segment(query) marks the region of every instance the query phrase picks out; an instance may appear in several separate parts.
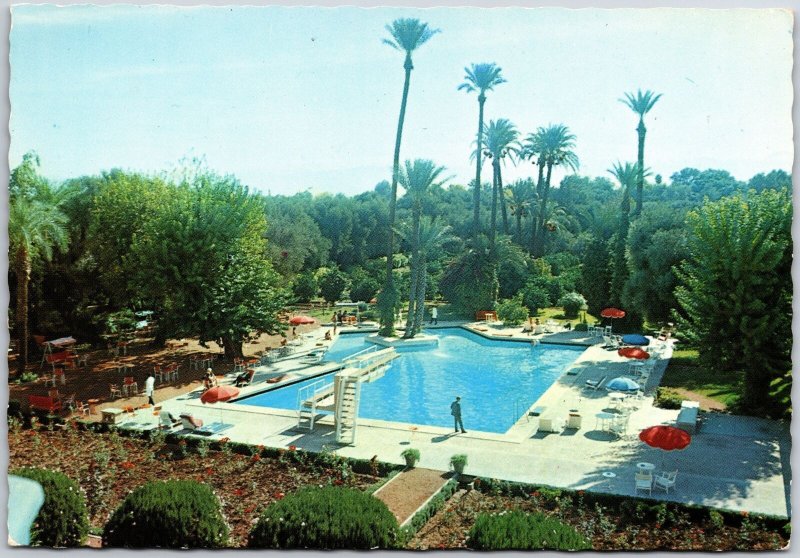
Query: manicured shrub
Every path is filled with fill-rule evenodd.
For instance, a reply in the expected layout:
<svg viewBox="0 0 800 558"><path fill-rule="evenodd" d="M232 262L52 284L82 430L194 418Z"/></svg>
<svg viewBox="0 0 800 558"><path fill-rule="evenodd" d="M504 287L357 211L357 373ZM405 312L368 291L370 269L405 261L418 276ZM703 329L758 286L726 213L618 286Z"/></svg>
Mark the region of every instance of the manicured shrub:
<svg viewBox="0 0 800 558"><path fill-rule="evenodd" d="M250 533L248 547L255 548L365 549L394 547L398 541L399 527L395 518L384 503L370 495L355 489L330 486L322 488L314 487L305 488L274 503L265 510Z"/></svg>
<svg viewBox="0 0 800 558"><path fill-rule="evenodd" d="M568 318L577 318L581 309L586 303L585 298L580 294L576 292L571 292L566 294L559 300L558 304L563 307L565 316Z"/></svg>
<svg viewBox="0 0 800 558"><path fill-rule="evenodd" d="M588 325L587 323L579 322L581 323L577 323L574 327L573 330L577 332L584 332L588 331Z"/></svg>
<svg viewBox="0 0 800 558"><path fill-rule="evenodd" d="M658 387L656 397L654 402L655 406L666 409L680 409L683 397L675 391L668 388Z"/></svg>
<svg viewBox="0 0 800 558"><path fill-rule="evenodd" d="M532 282L528 282L522 291L523 298L523 302L532 315L537 315L540 309L548 307L550 304L550 296L546 288L543 287Z"/></svg>
<svg viewBox="0 0 800 558"><path fill-rule="evenodd" d="M34 468L21 468L10 473L39 482L43 487L45 499L31 530L31 546L66 547L76 547L82 544L88 533L89 526L85 499L77 483L60 472Z"/></svg>
<svg viewBox="0 0 800 558"><path fill-rule="evenodd" d="M220 505L216 496L207 485L193 481L170 480L150 482L139 487L129 494L112 515L103 532L103 546L141 548L150 547L173 548L220 548L227 544L229 529L220 510Z"/></svg>
<svg viewBox="0 0 800 558"><path fill-rule="evenodd" d="M510 511L497 514L480 514L469 532L469 547L478 550L587 550L591 549L590 543L572 527L564 524L558 520L539 513L528 514L520 511Z"/></svg>
<svg viewBox="0 0 800 558"><path fill-rule="evenodd" d="M508 326L515 326L520 324L528 319L528 309L522 304L521 297L504 300L499 303L497 309L497 313L498 319Z"/></svg>

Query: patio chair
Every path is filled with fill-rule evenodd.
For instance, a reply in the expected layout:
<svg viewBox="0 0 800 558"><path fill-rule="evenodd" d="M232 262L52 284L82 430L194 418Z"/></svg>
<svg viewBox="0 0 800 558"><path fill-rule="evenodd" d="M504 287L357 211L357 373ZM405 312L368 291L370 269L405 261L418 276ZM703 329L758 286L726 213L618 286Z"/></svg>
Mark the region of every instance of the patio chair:
<svg viewBox="0 0 800 558"><path fill-rule="evenodd" d="M635 475L635 494L638 494L638 490L646 490L650 496L652 495L653 479L652 475L648 472L636 472Z"/></svg>
<svg viewBox="0 0 800 558"><path fill-rule="evenodd" d="M123 393L127 396L134 395L138 395L138 385L134 378L135 377L125 377L123 382L122 389Z"/></svg>
<svg viewBox="0 0 800 558"><path fill-rule="evenodd" d="M75 400L76 394L71 394L65 398L62 402L62 408L66 409L73 412L76 408L76 404Z"/></svg>
<svg viewBox="0 0 800 558"><path fill-rule="evenodd" d="M182 422L180 419L176 419L169 411L165 410L161 410L159 413L159 428L164 429L170 430L182 424Z"/></svg>
<svg viewBox="0 0 800 558"><path fill-rule="evenodd" d="M180 415L180 419L182 426L186 429L193 431L198 429L203 426L203 421L200 419L194 417L190 414L185 413Z"/></svg>
<svg viewBox="0 0 800 558"><path fill-rule="evenodd" d="M89 416L90 410L88 404L84 402L80 401L76 401L73 411L78 414L85 416Z"/></svg>
<svg viewBox="0 0 800 558"><path fill-rule="evenodd" d="M113 398L118 397L122 397L122 392L117 384L110 384L109 388L110 390L110 397Z"/></svg>
<svg viewBox="0 0 800 558"><path fill-rule="evenodd" d="M592 391L596 391L600 389L603 385L608 376L604 376L598 380L586 380L585 389Z"/></svg>
<svg viewBox="0 0 800 558"><path fill-rule="evenodd" d="M55 374L52 374L48 376L45 376L44 381L46 387L50 385L51 385L55 388L57 381Z"/></svg>
<svg viewBox="0 0 800 558"><path fill-rule="evenodd" d="M245 368L244 359L240 358L235 358L233 359L234 365L233 372L239 374L237 373L241 373L245 372Z"/></svg>
<svg viewBox="0 0 800 558"><path fill-rule="evenodd" d="M620 345L613 337L606 335L602 335L604 341L603 348L610 349L608 350L614 349L618 349Z"/></svg>
<svg viewBox="0 0 800 558"><path fill-rule="evenodd" d="M159 383L163 383L165 380L165 374L161 366L156 365L155 367L154 365L154 379L156 379Z"/></svg>
<svg viewBox="0 0 800 558"><path fill-rule="evenodd" d="M670 488L674 489L676 481L678 470L668 472L664 472L660 473L654 477L653 484L655 488L659 488L664 490L668 494Z"/></svg>
<svg viewBox="0 0 800 558"><path fill-rule="evenodd" d="M255 373L255 368L250 368L245 372L236 377L235 384L236 387L241 387L249 385L252 381Z"/></svg>

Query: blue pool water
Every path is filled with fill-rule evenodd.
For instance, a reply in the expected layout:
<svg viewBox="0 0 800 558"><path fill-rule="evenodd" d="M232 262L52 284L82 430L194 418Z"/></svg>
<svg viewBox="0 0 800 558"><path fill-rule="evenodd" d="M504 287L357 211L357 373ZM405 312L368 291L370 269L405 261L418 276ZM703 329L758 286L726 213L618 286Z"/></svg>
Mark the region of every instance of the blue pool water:
<svg viewBox="0 0 800 558"><path fill-rule="evenodd" d="M502 433L509 429L581 353L585 348L553 345L538 345L534 347L526 343L488 340L460 328L435 330L439 340L438 347L402 348L398 350L401 356L394 360L384 376L377 381L363 384L359 416L365 418L453 428L453 420L450 414L450 404L458 394L462 399L462 415L466 429ZM296 410L298 405L297 394L300 387L319 380L316 378L236 401L241 404ZM369 347L364 334L348 334L338 337L325 359L335 361Z"/></svg>

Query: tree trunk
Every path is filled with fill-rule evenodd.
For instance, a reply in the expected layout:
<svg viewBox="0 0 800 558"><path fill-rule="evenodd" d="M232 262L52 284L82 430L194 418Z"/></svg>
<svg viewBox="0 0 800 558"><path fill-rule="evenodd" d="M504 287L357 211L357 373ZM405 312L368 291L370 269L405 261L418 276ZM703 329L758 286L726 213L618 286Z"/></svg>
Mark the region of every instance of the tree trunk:
<svg viewBox="0 0 800 558"><path fill-rule="evenodd" d="M510 233L508 222L506 203L504 194L502 178L501 169L498 164L497 174L498 192L500 203L501 209L501 213L503 225L503 231L505 235L509 235Z"/></svg>
<svg viewBox="0 0 800 558"><path fill-rule="evenodd" d="M227 336L223 336L222 338L224 350L224 355L226 359L243 358L243 344L241 340L237 340L231 337Z"/></svg>
<svg viewBox="0 0 800 558"><path fill-rule="evenodd" d="M547 163L547 174L541 196L541 203L540 207L538 244L534 256L542 256L544 252L545 236L545 222L547 211L547 204L549 196L550 186L550 182L553 163Z"/></svg>
<svg viewBox="0 0 800 558"><path fill-rule="evenodd" d="M530 252L531 256L535 256L540 227L536 207L532 206L530 210L531 216L531 235ZM544 164L539 164L537 185L536 188L537 193L536 200L541 205L542 191L544 187L544 177L543 179L544 168Z"/></svg>
<svg viewBox="0 0 800 558"><path fill-rule="evenodd" d="M638 137L638 163L637 190L636 205L633 216L637 217L641 214L642 208L643 185L644 175L644 147L646 131L642 116L640 119L637 129Z"/></svg>
<svg viewBox="0 0 800 558"><path fill-rule="evenodd" d="M17 254L16 270L17 278L17 295L16 324L18 336L18 354L17 371L20 376L24 373L26 365L28 361L28 345L29 341L28 320L28 286L30 281L31 269L31 263L27 251L22 247Z"/></svg>
<svg viewBox="0 0 800 558"><path fill-rule="evenodd" d="M416 313L415 309L417 301L417 279L419 272L419 231L421 215L421 209L415 209L412 218L413 219L412 230L412 260L410 284L409 303L404 338L412 338L416 332L417 327L416 320Z"/></svg>
<svg viewBox="0 0 800 558"><path fill-rule="evenodd" d="M407 53L404 65L405 73L404 85L396 135L396 140L393 161L393 168L389 209L389 225L387 247L387 253L386 276L384 289L387 294L394 291L393 280L394 225L395 221L397 189L397 180L399 169L399 165L401 141L410 83L410 77L413 66L410 53ZM385 335L392 335L394 331L393 308L391 312L381 312L381 332Z"/></svg>
<svg viewBox="0 0 800 558"><path fill-rule="evenodd" d="M522 236L521 221L522 219L521 210L518 209L515 215L516 223L516 229L517 241L521 246L523 241Z"/></svg>
<svg viewBox="0 0 800 558"><path fill-rule="evenodd" d="M481 186L482 140L483 132L483 120L485 97L482 93L478 96L479 108L479 115L477 140L476 163L476 173L475 186L473 196L473 236L477 239L480 229L480 208Z"/></svg>
<svg viewBox="0 0 800 558"><path fill-rule="evenodd" d="M420 331L424 322L424 315L427 277L426 264L426 258L420 255L420 268L417 275L417 300L415 326L415 334Z"/></svg>
<svg viewBox="0 0 800 558"><path fill-rule="evenodd" d="M499 158L495 157L492 162L492 168L493 172L492 181L492 197L490 223L490 238L492 251L494 251L496 238L496 225L498 189L497 180L499 165Z"/></svg>

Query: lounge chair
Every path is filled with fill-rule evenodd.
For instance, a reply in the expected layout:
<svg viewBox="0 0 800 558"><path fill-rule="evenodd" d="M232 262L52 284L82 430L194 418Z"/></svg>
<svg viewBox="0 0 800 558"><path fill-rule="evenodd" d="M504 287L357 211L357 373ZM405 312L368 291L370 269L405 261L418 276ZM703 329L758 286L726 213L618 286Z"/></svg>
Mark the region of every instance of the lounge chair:
<svg viewBox="0 0 800 558"><path fill-rule="evenodd" d="M235 387L241 387L249 385L252 381L255 373L255 369L249 368L245 374L241 374L236 378L235 383Z"/></svg>
<svg viewBox="0 0 800 558"><path fill-rule="evenodd" d="M588 390L595 391L599 390L603 385L608 376L604 376L598 380L586 380L585 384L585 388Z"/></svg>
<svg viewBox="0 0 800 558"><path fill-rule="evenodd" d="M665 490L666 493L669 493L669 489L672 488L674 489L677 475L678 471L676 470L671 472L664 472L659 474L654 477L653 484L654 488L659 488Z"/></svg>
<svg viewBox="0 0 800 558"><path fill-rule="evenodd" d="M610 350L614 349L618 349L620 346L619 342L613 337L607 335L603 335L604 345L603 343L603 348Z"/></svg>
<svg viewBox="0 0 800 558"><path fill-rule="evenodd" d="M170 430L175 427L181 425L181 420L174 417L169 411L165 410L161 410L159 414L159 418L160 420L159 424L160 428Z"/></svg>
<svg viewBox="0 0 800 558"><path fill-rule="evenodd" d="M203 426L203 420L196 418L189 414L180 414L180 420L183 428L190 430L197 430Z"/></svg>

